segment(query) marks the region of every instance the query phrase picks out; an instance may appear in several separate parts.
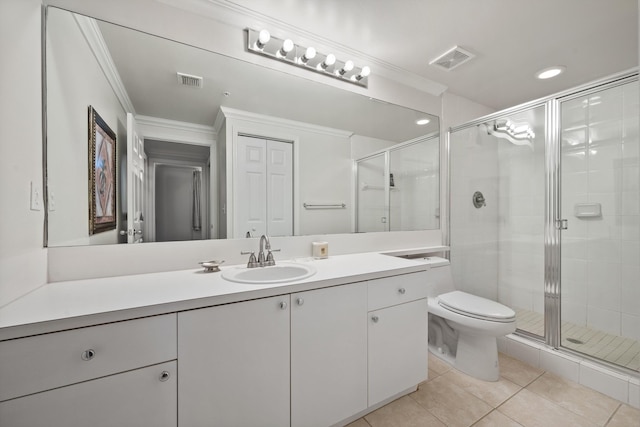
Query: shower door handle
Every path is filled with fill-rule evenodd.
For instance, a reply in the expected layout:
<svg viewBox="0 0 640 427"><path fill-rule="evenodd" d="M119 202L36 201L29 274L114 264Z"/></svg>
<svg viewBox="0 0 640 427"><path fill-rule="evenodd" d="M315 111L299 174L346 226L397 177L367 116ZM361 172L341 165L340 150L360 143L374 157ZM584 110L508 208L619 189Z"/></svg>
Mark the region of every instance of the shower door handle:
<svg viewBox="0 0 640 427"><path fill-rule="evenodd" d="M556 229L561 230L567 230L568 228L568 219L557 219L556 222Z"/></svg>

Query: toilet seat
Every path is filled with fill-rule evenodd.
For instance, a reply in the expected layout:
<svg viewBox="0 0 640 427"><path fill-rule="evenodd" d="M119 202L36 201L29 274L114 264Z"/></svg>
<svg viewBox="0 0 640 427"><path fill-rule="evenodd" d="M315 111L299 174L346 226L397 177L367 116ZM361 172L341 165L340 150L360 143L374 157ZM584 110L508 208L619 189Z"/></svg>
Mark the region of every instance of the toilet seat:
<svg viewBox="0 0 640 427"><path fill-rule="evenodd" d="M483 320L497 322L507 323L515 321L515 313L512 309L494 301L459 291L452 291L438 296L438 304L444 308L462 315Z"/></svg>

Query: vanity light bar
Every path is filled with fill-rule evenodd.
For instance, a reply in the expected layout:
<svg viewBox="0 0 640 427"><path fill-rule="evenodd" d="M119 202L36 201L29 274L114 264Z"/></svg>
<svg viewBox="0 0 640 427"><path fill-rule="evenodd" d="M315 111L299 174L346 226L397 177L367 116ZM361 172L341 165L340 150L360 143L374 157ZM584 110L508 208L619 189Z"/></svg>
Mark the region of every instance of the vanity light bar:
<svg viewBox="0 0 640 427"><path fill-rule="evenodd" d="M337 59L335 55L330 53L326 55L317 51L312 47L306 47L296 44L290 39L282 39L271 36L269 32L263 29L259 31L247 28L248 51L284 62L367 88L368 84L368 77L371 71L368 66L357 67L351 60L342 61Z"/></svg>

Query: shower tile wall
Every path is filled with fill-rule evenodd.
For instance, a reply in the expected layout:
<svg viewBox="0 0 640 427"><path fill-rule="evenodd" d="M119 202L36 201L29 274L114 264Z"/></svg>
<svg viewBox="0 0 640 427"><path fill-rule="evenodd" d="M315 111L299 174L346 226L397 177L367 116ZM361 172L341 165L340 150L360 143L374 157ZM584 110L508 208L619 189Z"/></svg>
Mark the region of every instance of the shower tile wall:
<svg viewBox="0 0 640 427"><path fill-rule="evenodd" d="M523 310L544 314L544 246L545 202L545 148L544 107L542 106L509 117L514 123L527 123L533 130L536 136L526 145L517 145L502 139L498 149L499 167L499 219L498 223L499 243L499 301L519 311Z"/></svg>
<svg viewBox="0 0 640 427"><path fill-rule="evenodd" d="M624 337L640 340L640 235L640 196L638 119L640 114L639 105L638 83L635 82L564 102L561 107L562 143L562 217L569 219L569 227L562 235L562 320ZM574 212L576 203L600 203L602 216L589 218L577 218Z"/></svg>
<svg viewBox="0 0 640 427"><path fill-rule="evenodd" d="M451 167L450 176L451 218L450 231L452 270L454 281L458 289L494 300L498 300L498 211L499 207L498 190L498 141L476 126L457 131L450 135L450 149ZM479 209L475 208L472 202L472 197L475 191L482 191L487 205Z"/></svg>

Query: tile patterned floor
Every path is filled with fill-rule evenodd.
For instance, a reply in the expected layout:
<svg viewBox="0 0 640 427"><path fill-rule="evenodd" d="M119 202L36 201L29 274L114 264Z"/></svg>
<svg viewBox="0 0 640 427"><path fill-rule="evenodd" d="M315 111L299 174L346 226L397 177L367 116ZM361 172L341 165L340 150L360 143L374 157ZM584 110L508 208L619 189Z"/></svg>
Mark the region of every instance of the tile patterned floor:
<svg viewBox="0 0 640 427"><path fill-rule="evenodd" d="M562 322L561 332L562 346L640 372L640 341L622 337L567 322ZM542 314L515 308L518 328L540 336L544 336L544 318Z"/></svg>
<svg viewBox="0 0 640 427"><path fill-rule="evenodd" d="M429 379L420 385L417 391L394 401L352 423L347 427L440 427L444 426L459 427L572 427L640 427L640 410L632 407L588 388L526 364L516 359L500 354L501 378L496 382L487 382L478 380L461 373L435 357L429 354Z"/></svg>

